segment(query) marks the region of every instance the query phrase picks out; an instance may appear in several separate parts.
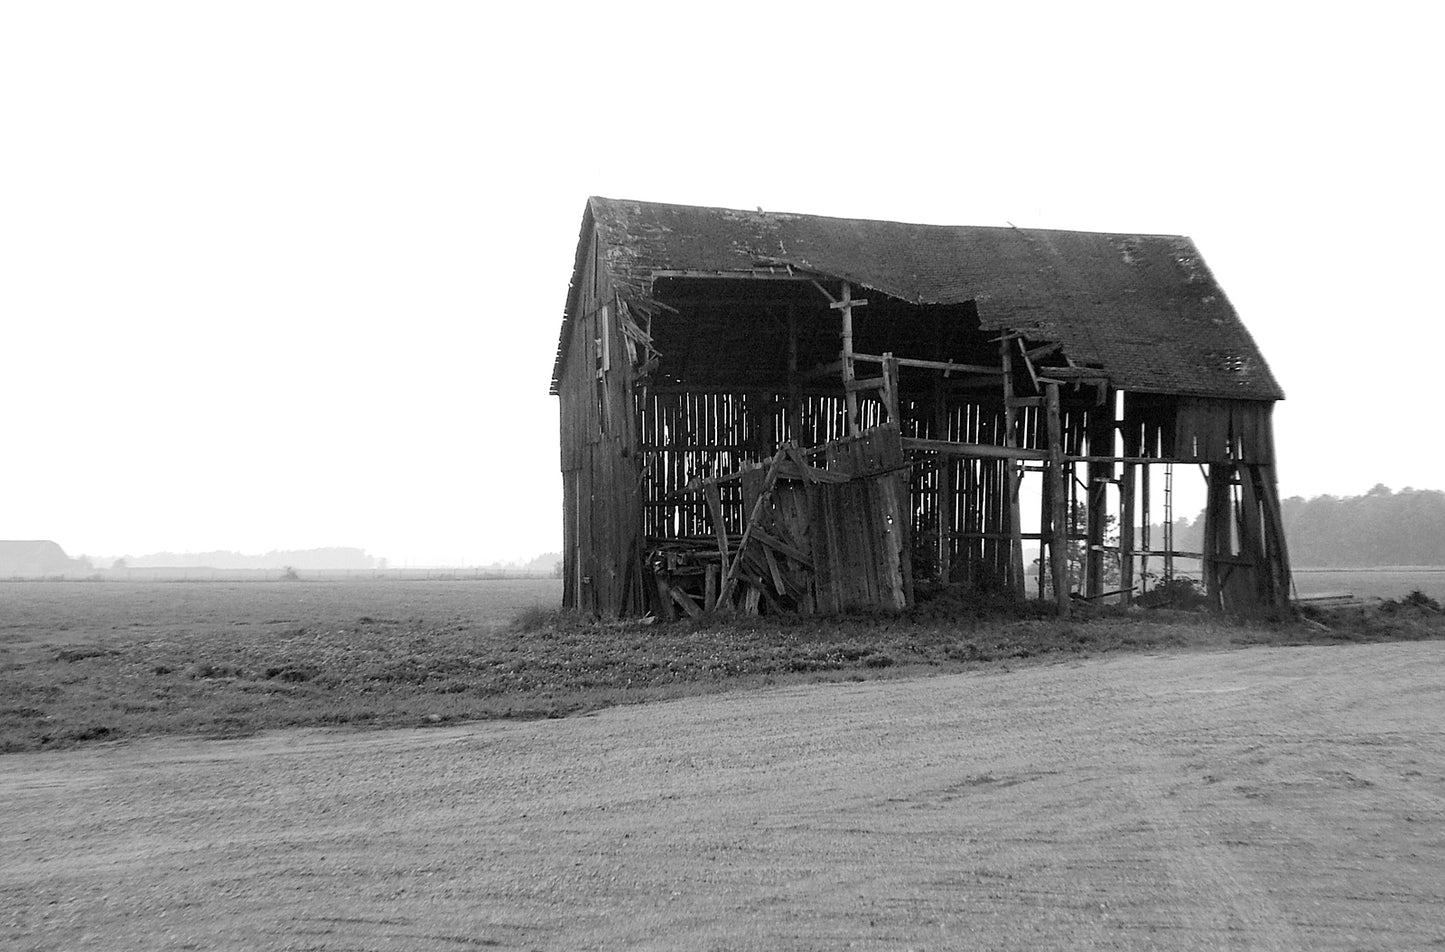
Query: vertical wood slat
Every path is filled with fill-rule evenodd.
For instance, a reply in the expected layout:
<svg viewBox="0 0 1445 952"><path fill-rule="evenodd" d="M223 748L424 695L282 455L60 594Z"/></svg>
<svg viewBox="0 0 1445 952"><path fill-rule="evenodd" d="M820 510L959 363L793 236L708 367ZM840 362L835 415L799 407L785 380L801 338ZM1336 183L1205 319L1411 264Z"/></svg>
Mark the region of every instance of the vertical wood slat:
<svg viewBox="0 0 1445 952"><path fill-rule="evenodd" d="M1247 579L1247 587L1253 597L1252 610L1266 607L1269 601L1267 593L1270 581L1264 547L1260 508L1251 466L1245 462L1238 465L1240 497L1236 516L1239 533L1241 557L1252 564L1245 566L1238 566L1235 571L1243 571Z"/></svg>
<svg viewBox="0 0 1445 952"><path fill-rule="evenodd" d="M1091 598L1096 598L1104 593L1106 527L1108 514L1108 490L1115 473L1114 463L1091 463L1087 465L1088 495L1086 558L1086 594ZM1107 389L1103 404L1092 409L1088 417L1088 454L1096 456L1114 456L1114 402L1112 389Z"/></svg>
<svg viewBox="0 0 1445 952"><path fill-rule="evenodd" d="M1006 520L1009 537L1009 551L1005 578L1008 590L1018 599L1024 597L1024 574L1022 554L1021 519L1019 504L1019 491L1022 474L1016 461L1006 461L1005 471L1006 481ZM1004 433L1003 446L1013 447L1017 446L1015 430L1016 411L1013 405L1014 391L1011 355L1013 337L1005 335L1000 342L1000 355L1003 378L1004 406Z"/></svg>
<svg viewBox="0 0 1445 952"><path fill-rule="evenodd" d="M1139 464L1128 462L1122 464L1120 488L1120 510L1119 545L1121 604L1132 604L1134 597L1136 498L1136 475ZM1137 424L1130 423L1127 413L1121 432L1121 452L1126 458L1139 456L1139 432Z"/></svg>
<svg viewBox="0 0 1445 952"><path fill-rule="evenodd" d="M1070 590L1067 565L1067 550L1069 530L1065 479L1063 434L1061 426L1059 384L1047 383L1045 392L1049 459L1047 464L1052 500L1051 514L1052 526L1049 542L1051 569L1056 607L1060 616L1067 617L1070 610Z"/></svg>
<svg viewBox="0 0 1445 952"><path fill-rule="evenodd" d="M1289 607L1291 582L1290 567L1282 519L1281 509L1272 465L1258 465L1252 467L1258 483L1258 496L1261 502L1264 527L1265 544L1268 551L1269 569L1272 584L1271 603L1274 608L1286 611Z"/></svg>
<svg viewBox="0 0 1445 952"><path fill-rule="evenodd" d="M1230 529L1232 465L1222 461L1207 463L1207 497L1203 535L1203 565L1208 603L1217 610L1225 609L1224 588L1230 566L1227 560L1231 553Z"/></svg>
<svg viewBox="0 0 1445 952"><path fill-rule="evenodd" d="M942 458L940 462L937 481L937 527L938 541L937 555L940 579L945 583L951 580L954 530L953 526L955 498L954 475L956 464L951 458ZM934 383L934 424L936 428L935 438L949 440L949 415L941 376L936 376Z"/></svg>

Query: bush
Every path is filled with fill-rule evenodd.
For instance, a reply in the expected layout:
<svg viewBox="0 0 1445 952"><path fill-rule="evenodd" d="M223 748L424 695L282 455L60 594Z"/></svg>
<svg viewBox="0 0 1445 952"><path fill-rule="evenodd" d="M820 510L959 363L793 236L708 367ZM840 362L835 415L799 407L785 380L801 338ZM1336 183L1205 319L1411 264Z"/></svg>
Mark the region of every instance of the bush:
<svg viewBox="0 0 1445 952"><path fill-rule="evenodd" d="M1164 608L1190 610L1201 608L1207 604L1207 596L1201 583L1190 577L1181 575L1160 583L1137 598L1136 603L1147 608Z"/></svg>

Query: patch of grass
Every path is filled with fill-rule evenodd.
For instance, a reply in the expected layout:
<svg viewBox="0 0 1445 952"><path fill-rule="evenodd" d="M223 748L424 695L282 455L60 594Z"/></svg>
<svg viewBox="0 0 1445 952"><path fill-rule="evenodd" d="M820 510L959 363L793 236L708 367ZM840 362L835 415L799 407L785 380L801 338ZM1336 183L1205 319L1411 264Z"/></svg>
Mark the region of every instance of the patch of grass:
<svg viewBox="0 0 1445 952"><path fill-rule="evenodd" d="M205 626L189 629L152 620L93 639L23 651L0 646L0 751L44 750L158 734L229 737L294 726L430 726L477 719L562 717L606 707L760 685L819 680L858 680L1069 659L1113 652L1445 637L1445 616L1432 598L1412 595L1368 609L1311 610L1302 622L1239 624L1202 614L1161 608L1145 612L1080 605L1072 620L1054 618L1052 606L972 602L946 591L906 614L823 618L798 616L704 619L668 624L593 621L551 607L524 607L499 624L494 607L452 611L436 623L406 617L406 611L320 611L301 605L287 615L265 605L221 631ZM304 591L311 583L295 582L289 591Z"/></svg>

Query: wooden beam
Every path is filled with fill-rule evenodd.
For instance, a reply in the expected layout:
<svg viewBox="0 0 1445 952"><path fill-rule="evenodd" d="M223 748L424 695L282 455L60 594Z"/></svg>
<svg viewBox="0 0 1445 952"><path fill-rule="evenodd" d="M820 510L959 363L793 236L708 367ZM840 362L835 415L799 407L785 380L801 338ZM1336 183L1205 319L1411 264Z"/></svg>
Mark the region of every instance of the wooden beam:
<svg viewBox="0 0 1445 952"><path fill-rule="evenodd" d="M1105 565L1103 549L1108 512L1108 487L1113 482L1114 468L1113 463L1089 462L1087 466L1088 480L1087 524L1088 550L1086 576L1086 593L1091 599L1103 596ZM1088 448L1091 453L1105 452L1111 455L1114 449L1114 401L1109 401L1104 405L1090 410L1088 417Z"/></svg>
<svg viewBox="0 0 1445 952"><path fill-rule="evenodd" d="M839 309L842 313L841 346L842 380L844 385L848 427L849 436L858 436L860 431L859 425L857 397L851 386L854 380L853 343L853 331L851 286L849 282L843 282L840 299L830 304L831 308Z"/></svg>
<svg viewBox="0 0 1445 952"><path fill-rule="evenodd" d="M1134 596L1134 559L1136 508L1136 462L1128 459L1132 455L1138 455L1140 443L1137 427L1124 426L1121 430L1124 459L1120 479L1120 519L1119 534L1121 603L1132 604Z"/></svg>
<svg viewBox="0 0 1445 952"><path fill-rule="evenodd" d="M945 457L938 469L937 482L938 503L937 508L937 557L940 581L946 584L951 580L952 547L955 505L954 464L951 458ZM949 413L941 378L934 378L934 427L937 434L945 440L949 435Z"/></svg>
<svg viewBox="0 0 1445 952"><path fill-rule="evenodd" d="M787 556L805 567L812 568L811 558L800 550L760 528L754 528L753 537L766 546Z"/></svg>
<svg viewBox="0 0 1445 952"><path fill-rule="evenodd" d="M935 369L953 373L963 373L995 377L1002 376L999 367L923 359L894 357L900 366L927 369ZM889 355L879 355L854 353L855 361L882 364Z"/></svg>
<svg viewBox="0 0 1445 952"><path fill-rule="evenodd" d="M1044 461L1049 459L1048 453L1042 450L985 444L965 443L909 437L902 437L903 450L934 452L942 455L986 459L1033 460Z"/></svg>
<svg viewBox="0 0 1445 952"><path fill-rule="evenodd" d="M789 341L788 356L787 413L788 432L787 439L795 443L811 442L811 439L806 439L802 433L801 395L799 381L798 352L798 321L795 307L789 303L787 310L787 317Z"/></svg>
<svg viewBox="0 0 1445 952"><path fill-rule="evenodd" d="M1070 609L1069 586L1067 563L1067 545L1069 533L1059 392L1058 384L1048 383L1045 390L1049 451L1049 471L1047 475L1051 486L1052 514L1052 532L1049 544L1051 568L1056 606L1061 617L1068 617Z"/></svg>
<svg viewBox="0 0 1445 952"><path fill-rule="evenodd" d="M1023 364L1031 380L1035 390L1040 389L1041 379L1035 370L1032 362L1029 358L1023 342L1022 337L1017 339L1019 353L1021 354Z"/></svg>
<svg viewBox="0 0 1445 952"><path fill-rule="evenodd" d="M738 552L732 561L724 578L718 597L719 606L725 606L732 593L742 568L748 545L754 532L758 529L777 477L778 466L787 454L786 446L777 451L773 456L739 544Z"/></svg>
<svg viewBox="0 0 1445 952"><path fill-rule="evenodd" d="M900 427L902 426L900 400L898 391L899 383L899 362L890 354L884 354L881 395L888 414L888 421Z"/></svg>
<svg viewBox="0 0 1445 952"><path fill-rule="evenodd" d="M1011 461L1005 468L1007 517L1010 536L1009 566L1007 583L1009 589L1016 598L1022 599L1024 595L1024 573L1021 531L1021 517L1019 495L1022 473L1016 461ZM1017 411L1007 405L1015 396L1010 351L1011 336L1005 335L999 342L1005 407L1004 446L1013 449L1016 443L1015 428L1017 420Z"/></svg>
<svg viewBox="0 0 1445 952"><path fill-rule="evenodd" d="M683 608L690 617L697 618L702 617L704 613L691 596L676 585L668 585L668 593L673 601Z"/></svg>

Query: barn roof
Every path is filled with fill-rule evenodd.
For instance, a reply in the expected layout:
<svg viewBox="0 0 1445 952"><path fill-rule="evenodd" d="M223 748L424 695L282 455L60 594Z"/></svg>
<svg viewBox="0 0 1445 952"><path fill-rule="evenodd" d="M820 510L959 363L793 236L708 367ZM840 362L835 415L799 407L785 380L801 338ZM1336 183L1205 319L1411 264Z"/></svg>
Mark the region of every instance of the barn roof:
<svg viewBox="0 0 1445 952"><path fill-rule="evenodd" d="M1100 368L1123 390L1272 401L1283 396L1264 359L1190 239L1182 236L1113 234L1005 227L929 225L591 198L584 216L582 242L587 242L589 224L597 230L613 285L634 304L646 304L657 271L743 272L784 266L848 281L917 305L975 303L984 330L1017 331L1032 340L1059 342L1074 363ZM555 390L562 357L560 348L552 386Z"/></svg>

